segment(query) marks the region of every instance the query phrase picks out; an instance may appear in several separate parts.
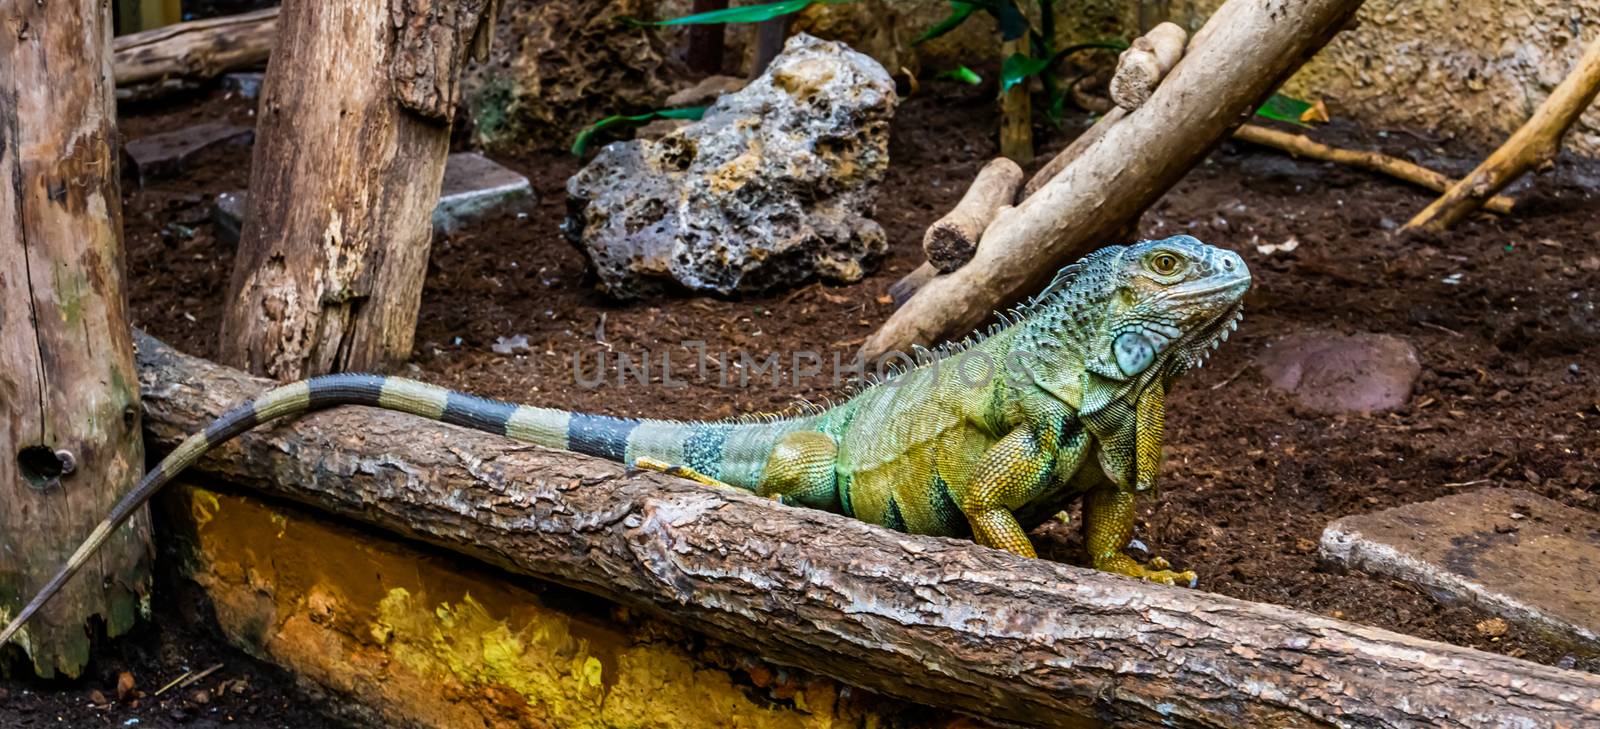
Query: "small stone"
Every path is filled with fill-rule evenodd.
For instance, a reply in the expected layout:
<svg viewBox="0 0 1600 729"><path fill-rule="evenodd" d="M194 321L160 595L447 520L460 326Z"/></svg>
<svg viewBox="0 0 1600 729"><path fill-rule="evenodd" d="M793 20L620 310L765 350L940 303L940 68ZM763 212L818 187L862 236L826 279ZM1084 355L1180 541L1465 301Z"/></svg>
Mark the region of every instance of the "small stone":
<svg viewBox="0 0 1600 729"><path fill-rule="evenodd" d="M249 146L254 140L254 129L218 122L207 122L177 130L139 137L126 143L123 149L141 186L153 180L178 175L187 162L203 151L226 145Z"/></svg>
<svg viewBox="0 0 1600 729"><path fill-rule="evenodd" d="M103 706L110 703L105 694L98 690L91 690L89 697L90 703L97 706Z"/></svg>
<svg viewBox="0 0 1600 729"><path fill-rule="evenodd" d="M1509 625L1504 619L1496 617L1483 620L1477 623L1475 627L1478 633L1484 637L1497 638L1505 636L1509 630Z"/></svg>
<svg viewBox="0 0 1600 729"><path fill-rule="evenodd" d="M1491 488L1339 519L1326 527L1321 540L1321 557L1337 564L1418 584L1442 601L1468 604L1514 623L1588 651L1600 649L1600 572L1582 566L1600 564L1600 514L1566 505L1528 492L1510 489ZM1500 627L1488 619L1476 627L1491 639ZM1508 527L1506 514L1524 514L1515 527Z"/></svg>
<svg viewBox="0 0 1600 729"><path fill-rule="evenodd" d="M193 703L202 705L207 704L211 701L211 696L210 692L204 689L200 689L191 694L190 699Z"/></svg>
<svg viewBox="0 0 1600 729"><path fill-rule="evenodd" d="M222 85L224 90L236 93L242 98L254 100L258 98L264 78L264 72L235 72L224 75Z"/></svg>
<svg viewBox="0 0 1600 729"><path fill-rule="evenodd" d="M497 214L525 214L536 201L535 193L527 177L476 153L455 153L448 157L439 202L431 215L435 233L455 233L470 223ZM248 193L244 191L228 191L217 195L213 208L213 219L218 240L237 246L248 205Z"/></svg>
<svg viewBox="0 0 1600 729"><path fill-rule="evenodd" d="M1409 401L1414 383L1422 371L1415 349L1405 339L1383 334L1346 335L1335 332L1305 332L1290 335L1277 341L1259 357L1262 370L1273 387L1293 394L1298 404L1308 410L1327 413L1372 413L1399 408Z"/></svg>
<svg viewBox="0 0 1600 729"><path fill-rule="evenodd" d="M1303 537L1296 539L1295 546L1296 552L1303 554L1309 554L1317 551L1317 544L1310 539Z"/></svg>
<svg viewBox="0 0 1600 729"><path fill-rule="evenodd" d="M477 153L465 152L450 155L447 161L439 202L433 213L433 225L437 232L453 233L471 222L496 214L524 212L530 209L536 198L530 182L525 176Z"/></svg>
<svg viewBox="0 0 1600 729"><path fill-rule="evenodd" d="M700 119L657 140L639 139L606 145L586 167L568 181L569 213L564 229L585 254L598 276L600 290L616 298L635 298L661 290L684 289L729 295L792 287L815 277L844 284L859 281L887 250L887 235L871 217L878 187L887 170L889 126L896 100L893 79L876 61L839 43L800 34L792 36L764 74L737 92L720 96Z"/></svg>
<svg viewBox="0 0 1600 729"><path fill-rule="evenodd" d="M116 694L119 701L123 701L133 696L136 686L135 678L131 672L123 671L118 676L116 690Z"/></svg>

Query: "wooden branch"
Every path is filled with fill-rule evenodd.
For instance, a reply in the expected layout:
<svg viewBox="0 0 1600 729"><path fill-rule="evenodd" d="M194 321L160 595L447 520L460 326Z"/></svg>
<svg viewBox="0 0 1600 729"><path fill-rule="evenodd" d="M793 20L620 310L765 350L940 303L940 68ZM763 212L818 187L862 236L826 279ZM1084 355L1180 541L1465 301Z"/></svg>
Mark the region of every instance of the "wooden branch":
<svg viewBox="0 0 1600 729"><path fill-rule="evenodd" d="M275 7L248 13L186 22L118 37L113 40L115 81L118 88L143 84L157 84L164 80L181 78L196 80L208 79L234 69L261 65L268 59L277 33L279 8Z"/></svg>
<svg viewBox="0 0 1600 729"><path fill-rule="evenodd" d="M1455 181L1443 174L1405 160L1376 152L1349 150L1330 146L1314 141L1303 135L1286 132L1254 124L1243 124L1233 133L1234 139L1286 152L1293 156L1338 163L1381 173L1438 192L1446 191ZM1509 214L1515 204L1515 199L1497 195L1488 200L1485 207L1495 213Z"/></svg>
<svg viewBox="0 0 1600 729"><path fill-rule="evenodd" d="M1289 75L1348 21L1362 0L1308 0L1286 4L1228 0L1215 12L1190 47L1187 60L1178 64L1146 103L1120 120L1102 119L1105 131L1086 143L1079 154L1015 208L993 221L975 258L961 269L929 283L892 316L865 344L862 352L870 361L887 352L908 350L913 344L929 345L969 333L998 309L1037 292L1059 268L1088 253L1141 214L1229 134Z"/></svg>
<svg viewBox="0 0 1600 729"><path fill-rule="evenodd" d="M691 70L704 75L715 75L721 73L725 46L725 25L720 23L690 25L688 33L686 61ZM697 14L726 9L728 5L728 0L693 0L690 12Z"/></svg>
<svg viewBox="0 0 1600 729"><path fill-rule="evenodd" d="M1032 164L1035 155L1032 128L1032 112L1028 78L1024 79L1003 94L1001 101L1001 125L999 133L1000 154L1021 165ZM1026 37L1001 43L1001 62L1018 52L1027 55L1028 43Z"/></svg>
<svg viewBox="0 0 1600 729"><path fill-rule="evenodd" d="M1120 107L1113 107L1092 126L1077 137L1064 149L1038 170L1034 174L1023 188L1022 195L1023 200L1028 199L1080 156L1087 149L1093 146L1109 132L1110 128L1126 116L1127 110Z"/></svg>
<svg viewBox="0 0 1600 729"><path fill-rule="evenodd" d="M1405 229L1446 230L1477 209L1498 192L1530 170L1553 164L1564 135L1600 93L1600 36L1595 36L1575 68L1512 136L1487 159L1406 224Z"/></svg>
<svg viewBox="0 0 1600 729"><path fill-rule="evenodd" d="M116 163L116 117L111 85L110 21L105 3L94 0L3 3L6 31L0 35L0 623L49 580L87 532L142 475L143 458L132 343L128 328L123 266L122 205ZM38 676L78 676L89 660L93 619L98 615L111 636L130 630L149 585L149 522L141 510L130 527L118 530L77 581L67 586L16 638Z"/></svg>
<svg viewBox="0 0 1600 729"><path fill-rule="evenodd" d="M263 85L249 196L220 335L222 360L285 380L336 371L384 369L410 356L432 234L432 216L441 187L461 69L468 54L485 40L477 31L496 5L488 0L447 3L287 0L277 45Z"/></svg>
<svg viewBox="0 0 1600 729"><path fill-rule="evenodd" d="M1085 726L1090 719L1122 727L1343 725L1357 716L1364 727L1578 726L1600 712L1600 677L1197 591L1166 587L984 548L967 541L906 535L814 510L784 507L750 495L717 489L388 412L344 407L248 434L207 457L199 468L230 481L321 507L513 570L564 583L758 651L764 658L897 697L972 714L994 723L1028 726ZM153 442L169 447L230 406L271 383L184 355L140 334L138 345L149 432Z"/></svg>
<svg viewBox="0 0 1600 729"><path fill-rule="evenodd" d="M924 262L911 272L902 277L888 287L887 292L896 308L902 306L924 286L942 273L930 263Z"/></svg>
<svg viewBox="0 0 1600 729"><path fill-rule="evenodd" d="M1002 209L1011 206L1023 181L1023 171L1014 161L1004 156L991 161L981 169L964 195L953 209L929 227L923 239L923 247L928 261L940 271L947 272L955 270L972 258L979 244L982 233Z"/></svg>
<svg viewBox="0 0 1600 729"><path fill-rule="evenodd" d="M1109 93L1113 102L1127 110L1134 110L1147 101L1157 86L1182 57L1189 36L1183 28L1171 22L1163 22L1132 42L1127 50L1123 51L1109 86Z"/></svg>

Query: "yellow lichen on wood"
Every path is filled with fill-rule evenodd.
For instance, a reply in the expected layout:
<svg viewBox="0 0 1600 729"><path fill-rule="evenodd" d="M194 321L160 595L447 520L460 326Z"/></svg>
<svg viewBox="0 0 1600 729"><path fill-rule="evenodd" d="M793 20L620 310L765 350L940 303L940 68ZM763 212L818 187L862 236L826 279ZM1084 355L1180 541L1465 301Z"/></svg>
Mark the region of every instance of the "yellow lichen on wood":
<svg viewBox="0 0 1600 729"><path fill-rule="evenodd" d="M164 497L163 507L185 552L188 575L210 595L221 630L242 647L383 718L434 727L601 727L728 726L806 729L880 726L908 706L856 692L857 700L842 700L836 683L814 678L780 691L758 660L745 670L724 670L686 633L658 623L618 620L612 603L333 523L298 510L192 486L179 486Z"/></svg>

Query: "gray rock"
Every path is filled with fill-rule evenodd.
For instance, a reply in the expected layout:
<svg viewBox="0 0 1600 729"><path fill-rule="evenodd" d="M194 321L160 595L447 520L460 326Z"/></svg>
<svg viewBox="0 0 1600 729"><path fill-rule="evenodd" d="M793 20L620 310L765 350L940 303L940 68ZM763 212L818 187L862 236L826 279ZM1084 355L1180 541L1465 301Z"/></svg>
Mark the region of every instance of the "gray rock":
<svg viewBox="0 0 1600 729"><path fill-rule="evenodd" d="M184 165L203 151L225 145L249 146L254 140L254 129L218 122L207 122L172 131L149 135L130 140L124 145L123 150L141 186L150 180L174 176L182 172Z"/></svg>
<svg viewBox="0 0 1600 729"><path fill-rule="evenodd" d="M1311 411L1329 413L1372 413L1400 407L1408 401L1421 368L1415 349L1406 340L1388 335L1366 333L1351 335L1323 331L1292 334L1275 342L1260 357L1261 370L1274 388L1292 393L1300 406Z"/></svg>
<svg viewBox="0 0 1600 729"><path fill-rule="evenodd" d="M1418 584L1443 601L1468 603L1586 653L1600 651L1600 515L1520 490L1490 488L1368 514L1342 517L1324 530L1319 549L1322 559L1368 572L1386 575Z"/></svg>
<svg viewBox="0 0 1600 729"><path fill-rule="evenodd" d="M223 89L239 94L241 98L253 100L258 98L264 79L264 72L252 71L250 72L235 72L224 75L222 82Z"/></svg>
<svg viewBox="0 0 1600 729"><path fill-rule="evenodd" d="M432 221L435 233L454 233L468 223L493 215L529 211L537 198L527 177L478 154L469 152L451 154L447 161L439 202L433 213ZM239 238L243 218L247 207L248 193L244 191L229 191L218 195L213 208L213 216L219 239L236 244Z"/></svg>
<svg viewBox="0 0 1600 729"><path fill-rule="evenodd" d="M877 188L887 168L889 124L896 101L892 77L873 60L842 45L802 34L794 36L763 75L738 92L720 96L701 120L656 139L612 143L567 183L570 210L565 230L597 270L601 290L618 298L632 298L659 289L676 287L727 294L759 292L817 277L836 282L858 281L886 250L886 235L870 218Z"/></svg>

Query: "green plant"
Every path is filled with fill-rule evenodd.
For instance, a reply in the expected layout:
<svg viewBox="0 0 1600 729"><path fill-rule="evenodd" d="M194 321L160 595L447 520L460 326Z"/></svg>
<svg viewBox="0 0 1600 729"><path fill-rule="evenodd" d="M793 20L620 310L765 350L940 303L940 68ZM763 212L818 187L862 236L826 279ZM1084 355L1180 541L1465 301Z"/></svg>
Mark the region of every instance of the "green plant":
<svg viewBox="0 0 1600 729"><path fill-rule="evenodd" d="M658 119L700 120L708 107L703 106L677 108L656 110L634 115L613 115L600 120L586 127L577 134L570 151L576 156L583 156L596 134L610 127L626 124L641 124Z"/></svg>

